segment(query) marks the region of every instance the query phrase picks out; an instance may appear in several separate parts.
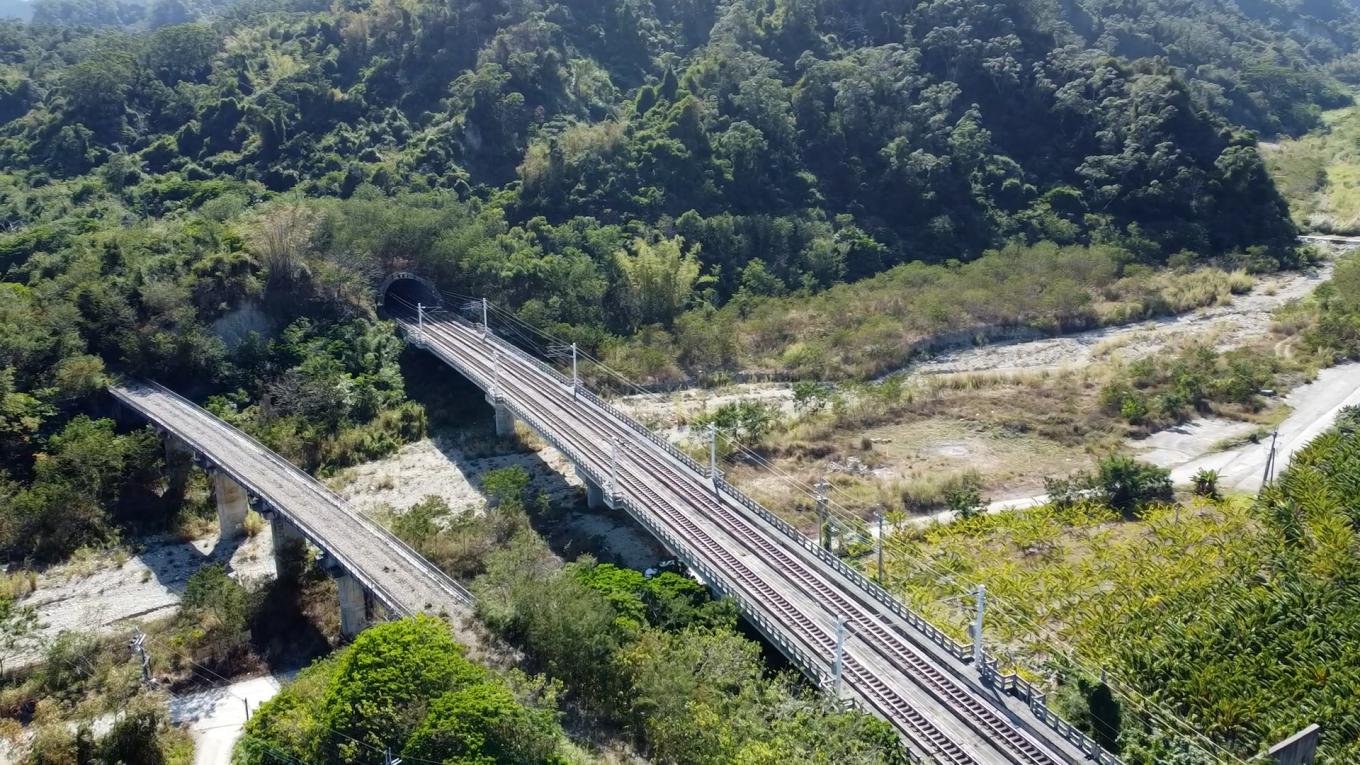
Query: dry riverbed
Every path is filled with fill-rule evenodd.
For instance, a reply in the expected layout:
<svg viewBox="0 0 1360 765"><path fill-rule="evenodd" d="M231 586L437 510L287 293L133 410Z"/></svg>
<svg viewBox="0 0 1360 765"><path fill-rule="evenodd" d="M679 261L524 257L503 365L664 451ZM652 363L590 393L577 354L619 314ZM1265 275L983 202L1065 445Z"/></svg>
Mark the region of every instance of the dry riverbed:
<svg viewBox="0 0 1360 765"><path fill-rule="evenodd" d="M38 574L35 589L20 602L36 609L41 625L28 650L20 657L19 664L38 659L41 648L62 631L104 629L134 620L170 615L178 606L190 575L205 565L222 562L238 580L266 579L274 574L271 537L267 532L222 545L215 535L187 542L167 536L145 538L132 550L117 549L78 555L75 559Z"/></svg>
<svg viewBox="0 0 1360 765"><path fill-rule="evenodd" d="M583 506L581 484L569 460L554 448L535 444L533 449L475 458L456 446L454 437L437 435L406 446L393 455L341 472L331 482L332 487L354 506L367 514L399 513L431 496L440 497L455 511L480 512L486 501L480 484L487 472L508 467L522 467L529 475L533 490L546 494L552 507L558 511L539 528L559 555L569 560L588 552L600 560L640 569L652 568L667 557L658 543L621 511L589 510Z"/></svg>
<svg viewBox="0 0 1360 765"><path fill-rule="evenodd" d="M1191 342L1208 343L1221 350L1273 344L1274 315L1283 306L1306 297L1331 276L1332 264L1328 261L1309 271L1268 275L1259 279L1252 290L1225 303L1183 314L1077 334L966 348L944 353L903 370L909 384L935 390L930 404L914 406L912 413L867 427L820 436L812 444L830 450L830 457L778 460L779 467L805 483L844 474L868 485L855 490L865 503L892 503L901 486L974 471L984 478L984 497L993 499L1026 498L1041 493L1044 476L1061 476L1089 466L1093 459L1089 436L1054 436L1066 426L1082 427L1082 407L1092 408L1105 366L1174 350ZM775 405L786 418L794 418L792 389L788 384L748 384L711 390L691 389L663 395L626 397L620 402L636 416L681 441L689 437L685 423L696 414L736 400L756 400ZM1259 429L1260 425L1208 419L1126 444L1130 451L1144 452L1151 461L1172 466L1189 463ZM745 466L733 469L742 484L776 507L803 501L801 490L766 471ZM1049 376L1043 385L1005 384L1038 376ZM1118 437L1103 436L1100 449L1114 448ZM1333 390L1345 382L1329 382Z"/></svg>

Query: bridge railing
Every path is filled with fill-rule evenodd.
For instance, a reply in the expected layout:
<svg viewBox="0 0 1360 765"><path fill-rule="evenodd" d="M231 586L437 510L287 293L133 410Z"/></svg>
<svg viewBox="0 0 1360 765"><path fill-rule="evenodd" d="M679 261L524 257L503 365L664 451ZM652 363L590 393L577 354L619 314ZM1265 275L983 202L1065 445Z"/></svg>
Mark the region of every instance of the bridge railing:
<svg viewBox="0 0 1360 765"><path fill-rule="evenodd" d="M959 641L944 633L900 601L880 585L867 577L718 475L714 479L722 494L753 513L840 573L877 602L899 617L954 658L967 663L973 660L973 644ZM984 682L994 682L1005 691L1023 699L1042 723L1076 746L1098 765L1122 765L1121 761L1047 707L1044 695L1027 682L1013 674L1003 675L996 671L994 659L992 666L979 668ZM608 412L637 433L666 450L701 477L709 477L706 469L666 440L614 406L579 385L576 393ZM554 382L570 387L572 382L557 370L489 331L486 338L500 349L530 363ZM580 464L584 464L571 448L561 443L548 429L507 398L503 403L547 440ZM669 545L681 544L662 529L649 514L625 498L624 506L638 522ZM682 557L687 565L698 571L726 595L736 592L729 586L721 585L698 556L687 552ZM453 357L436 350L438 355L471 379L487 387L489 382ZM825 673L796 654L788 656L815 678ZM602 477L583 467L593 481L602 486L607 482ZM783 650L788 639L771 634L770 639ZM757 613L739 598L735 598L746 613ZM453 320L468 326L479 327L455 315ZM679 556L683 548L671 546Z"/></svg>
<svg viewBox="0 0 1360 765"><path fill-rule="evenodd" d="M247 442L265 459L338 511L344 513L395 549L455 598L470 605L473 601L472 595L467 589L427 561L412 548L389 531L350 509L343 499L319 484L311 477L248 434L229 424L175 392L158 383L147 381L141 384L200 412L220 427ZM242 485L248 495L259 497L276 511L284 514L310 542L336 559L337 563L393 611L402 612L401 601L387 588L367 575L357 563L327 544L324 536L304 520L286 510L286 504L262 488L248 476L227 469L233 480ZM160 426L172 432L201 455L212 455L210 447L168 422L157 422ZM156 415L138 406L135 399L115 387L111 389L115 396L141 411L155 421Z"/></svg>
<svg viewBox="0 0 1360 765"><path fill-rule="evenodd" d="M820 545L719 475L716 479L724 495L752 512L790 539L830 566L881 605L903 620L954 658L966 662L971 661L973 653L972 644L958 641L932 625L881 586L844 562L841 558ZM664 450L699 476L710 478L709 470L666 439L583 386L577 384L577 394L608 413L632 430ZM572 381L553 367L493 333L487 331L486 336L501 352L511 354L530 363L555 382L570 388ZM448 314L454 321L481 328L454 314Z"/></svg>
<svg viewBox="0 0 1360 765"><path fill-rule="evenodd" d="M820 687L827 687L832 680L826 668L833 660L819 654L805 643L794 638L782 624L770 618L721 573L711 566L686 543L659 522L654 513L642 507L627 493L620 492L615 499L633 519L660 541L690 569L696 572L721 596L731 599L752 625ZM596 471L574 447L558 438L546 424L520 406L512 399L506 398L502 403L520 420L530 427L552 446L574 462L587 479L600 486L608 485L608 479ZM452 365L475 382L486 378L454 360ZM867 702L853 697L848 703L868 712ZM907 754L911 762L921 762L916 754L908 749ZM842 698L835 701L844 704L848 701Z"/></svg>
<svg viewBox="0 0 1360 765"><path fill-rule="evenodd" d="M878 584L847 564L831 551L824 548L756 501L736 488L720 476L717 480L723 493L734 501L750 510L862 589L876 601L919 631L953 657L966 662L972 659L973 645L956 640L931 624L904 604Z"/></svg>
<svg viewBox="0 0 1360 765"><path fill-rule="evenodd" d="M1058 714L1050 709L1046 703L1046 694L1014 672L1002 673L999 669L999 660L991 657L984 657L981 674L984 683L1024 701L1030 710L1041 722L1077 748L1097 765L1124 765L1120 759L1106 750L1086 733L1073 726Z"/></svg>

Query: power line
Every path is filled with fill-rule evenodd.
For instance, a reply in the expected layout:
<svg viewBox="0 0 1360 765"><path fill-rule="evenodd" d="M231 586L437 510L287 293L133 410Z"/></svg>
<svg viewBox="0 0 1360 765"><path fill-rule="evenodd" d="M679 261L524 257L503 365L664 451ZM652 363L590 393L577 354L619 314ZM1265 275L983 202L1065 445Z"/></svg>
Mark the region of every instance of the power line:
<svg viewBox="0 0 1360 765"><path fill-rule="evenodd" d="M788 474L736 438L730 430L716 429L735 449L756 464L815 500L823 499L831 517L842 523L861 524L864 520L838 502L833 501L815 488ZM997 613L1024 631L1049 640L1049 648L1073 666L1090 674L1105 676L1106 672L1093 672L1090 665L1077 658L1078 652L1075 647L1043 629L1033 620L1026 617L1023 621L998 605L992 597ZM1158 708L1157 702L1130 690L1107 683L1112 690L1132 702L1146 715L1165 727L1186 729L1190 724L1171 711ZM891 543L887 538L880 538L878 543L901 556L905 556L924 571L932 573L942 582L966 585L956 573L943 570L928 560L911 554L903 545ZM581 351L580 356L611 377L650 400L664 404L670 401L644 388L588 353ZM491 310L508 322L515 335L524 338L521 327L556 343L565 344L564 340L526 321L494 303L489 303ZM1197 731L1189 729L1187 733L1233 760L1242 760ZM848 493L833 484L825 484L841 496L852 499Z"/></svg>

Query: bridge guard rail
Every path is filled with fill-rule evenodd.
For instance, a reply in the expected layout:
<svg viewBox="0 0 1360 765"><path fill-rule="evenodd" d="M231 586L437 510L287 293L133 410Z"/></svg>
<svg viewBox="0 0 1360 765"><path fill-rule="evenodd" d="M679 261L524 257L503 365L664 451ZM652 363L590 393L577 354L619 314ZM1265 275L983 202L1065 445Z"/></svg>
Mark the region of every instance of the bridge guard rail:
<svg viewBox="0 0 1360 765"><path fill-rule="evenodd" d="M874 600L908 623L951 656L963 662L972 662L974 645L956 640L935 627L877 583L853 568L720 476L710 476L709 470L673 444L581 385L575 385L577 394L615 417L629 428L659 447L701 477L713 479L723 495L750 511L840 573ZM1004 691L1024 700L1041 722L1074 745L1098 765L1123 765L1121 761L1047 707L1044 694L1014 674L1001 675L993 659L991 666L979 668L984 684L993 682ZM706 577L712 585L736 601L746 614L758 613L729 586L716 578L706 565L674 539L628 499L624 498L624 507L637 521L664 542L692 568ZM483 337L502 351L528 362L550 379L567 388L573 388L573 382L557 370L488 330ZM511 400L502 402L556 448L581 462L571 449L552 436L536 418L528 416ZM436 346L427 348L486 390L491 390L491 382ZM815 678L823 678L826 674L801 652L788 657ZM427 321L434 313L474 329L481 327L450 311L426 312ZM786 639L767 635L783 651L791 647ZM605 485L605 479L582 467L598 485ZM762 623L752 621L763 631Z"/></svg>
<svg viewBox="0 0 1360 765"><path fill-rule="evenodd" d="M848 565L836 555L822 547L719 475L716 479L724 495L753 512L787 537L829 565L880 604L918 630L947 653L960 661L969 662L973 656L973 646L950 637L907 606L880 585ZM576 393L612 415L632 430L661 448L699 476L713 479L708 470L665 438L579 384ZM486 338L500 349L530 363L551 379L568 388L572 387L572 381L553 367L527 353L492 332L486 332ZM479 327L452 313L438 312L467 326Z"/></svg>
<svg viewBox="0 0 1360 765"><path fill-rule="evenodd" d="M827 658L818 659L814 648L790 637L784 629L747 598L720 573L710 566L685 543L658 522L653 515L625 494L619 494L619 501L628 514L684 562L687 567L696 572L722 597L730 598L752 625L820 687L829 686L831 679L825 667L832 661ZM507 398L503 403L514 415L575 463L588 479L603 487L609 481L592 469L575 449L554 436L545 424ZM868 702L860 698L845 699L834 699L839 704L847 703L868 712ZM907 749L909 760L914 763L922 762L915 752ZM458 367L465 375L471 371L458 363ZM481 375L468 375L475 381Z"/></svg>
<svg viewBox="0 0 1360 765"><path fill-rule="evenodd" d="M983 682L1026 702L1031 712L1047 726L1075 746L1093 762L1097 765L1123 765L1122 761L1113 754L1108 752L1086 733L1074 727L1046 705L1046 695L1016 673L1000 673L998 659L984 656L982 671Z"/></svg>
<svg viewBox="0 0 1360 765"><path fill-rule="evenodd" d="M384 606L396 613L410 616L393 593L365 574L355 562L330 548L320 533L304 520L287 512L282 503L249 478L217 465L224 470L252 496L259 497L273 510L282 514L315 546L333 557L345 571L356 578L363 587L373 593ZM199 411L214 422L239 435L254 447L269 461L287 472L299 475L309 490L319 493L330 503L341 508L345 507L344 501L318 486L312 478L252 437L218 418L177 393L154 381L141 381L143 385ZM140 411L160 427L173 433L201 455L208 457L212 452L204 443L176 428L171 423L159 421L155 415L139 406L135 398L118 386L112 386L109 391L120 401ZM458 599L468 604L473 602L471 593L442 571L427 563L420 568L428 575ZM412 548L387 530L356 514L351 514L357 521L383 538L404 555L419 561L424 561Z"/></svg>

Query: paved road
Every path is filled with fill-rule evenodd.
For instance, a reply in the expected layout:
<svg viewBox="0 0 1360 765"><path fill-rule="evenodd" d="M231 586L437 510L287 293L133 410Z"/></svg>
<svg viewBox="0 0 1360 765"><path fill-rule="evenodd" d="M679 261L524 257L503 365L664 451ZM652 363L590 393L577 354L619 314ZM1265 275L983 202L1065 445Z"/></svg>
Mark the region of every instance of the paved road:
<svg viewBox="0 0 1360 765"><path fill-rule="evenodd" d="M701 468L598 399L573 393L568 382L516 349L461 322L439 317L426 320L422 328L403 321L405 332L485 390L495 391L514 414L564 453L609 494L613 485L623 506L712 585L733 598L758 628L807 670L825 680L831 675L839 614L848 625L843 677L845 690L893 723L911 746L931 760L952 763L1068 763L1084 761L1077 749L1041 725L1024 706L979 685L976 670L945 651L946 641L932 641L929 628L848 569L795 532L789 533L734 491L713 484Z"/></svg>
<svg viewBox="0 0 1360 765"><path fill-rule="evenodd" d="M158 384L132 381L113 386L110 391L120 401L179 438L294 524L307 538L363 584L378 601L400 616L427 612L450 619L462 640L472 638L462 624L471 613L472 598L467 591L385 530L347 505L343 500L309 476L249 436Z"/></svg>
<svg viewBox="0 0 1360 765"><path fill-rule="evenodd" d="M1278 429L1277 454L1275 471L1277 475L1285 469L1292 454L1332 426L1342 407L1360 405L1360 363L1350 363L1322 370L1315 381L1295 389L1286 396L1285 401L1293 410ZM1253 493L1260 489L1269 452L1270 440L1266 439L1258 444L1248 444L1228 451L1204 455L1172 468L1172 478L1178 484L1188 483L1201 468L1219 472L1220 489Z"/></svg>
<svg viewBox="0 0 1360 765"><path fill-rule="evenodd" d="M188 726L195 743L194 765L230 765L233 748L241 736L247 717L246 705L252 714L265 702L277 694L284 678L263 676L240 681L227 685L172 697L169 703L171 722Z"/></svg>

